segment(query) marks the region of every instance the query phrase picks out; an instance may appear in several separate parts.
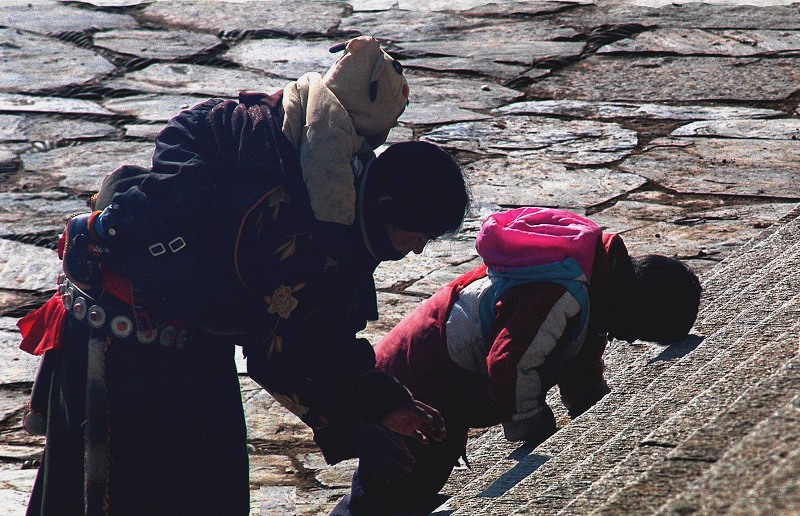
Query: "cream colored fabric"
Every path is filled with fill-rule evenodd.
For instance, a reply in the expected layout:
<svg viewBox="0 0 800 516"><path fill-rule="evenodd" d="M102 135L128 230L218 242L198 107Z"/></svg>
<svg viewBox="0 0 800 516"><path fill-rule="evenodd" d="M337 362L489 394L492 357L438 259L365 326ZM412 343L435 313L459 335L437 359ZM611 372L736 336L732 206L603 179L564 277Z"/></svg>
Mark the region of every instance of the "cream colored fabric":
<svg viewBox="0 0 800 516"><path fill-rule="evenodd" d="M364 138L357 135L350 116L332 92L325 86L319 73L307 73L285 87L282 101L285 113L282 130L298 151L304 179L316 220L350 225L354 220L356 195L350 158L359 151L364 143Z"/></svg>
<svg viewBox="0 0 800 516"><path fill-rule="evenodd" d="M308 73L284 87L283 104L285 114L282 131L299 152L303 174L316 220L350 225L354 221L356 196L351 165L351 158L360 151L373 149L385 142L391 128L395 126L408 101L408 84L398 63L381 49L376 39L369 37L359 37L347 42L341 55L323 77L317 73Z"/></svg>
<svg viewBox="0 0 800 516"><path fill-rule="evenodd" d="M330 90L334 93L353 119L357 133L365 137L375 146L382 144L388 135L388 131L394 126L408 103L408 84L400 66L394 59L381 49L378 41L370 37L363 36L348 41L342 54L324 76L323 80Z"/></svg>

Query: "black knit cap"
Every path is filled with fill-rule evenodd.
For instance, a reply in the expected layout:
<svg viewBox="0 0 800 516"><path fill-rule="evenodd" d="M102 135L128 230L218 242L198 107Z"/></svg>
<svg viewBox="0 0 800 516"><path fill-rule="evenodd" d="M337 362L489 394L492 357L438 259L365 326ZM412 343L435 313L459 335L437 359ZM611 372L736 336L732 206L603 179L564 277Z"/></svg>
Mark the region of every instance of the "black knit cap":
<svg viewBox="0 0 800 516"><path fill-rule="evenodd" d="M461 168L448 152L433 144L417 141L392 144L371 163L367 179L369 195L377 200L379 213L384 224L388 224L400 229L426 233L433 237L455 232L460 228L469 206L469 193Z"/></svg>

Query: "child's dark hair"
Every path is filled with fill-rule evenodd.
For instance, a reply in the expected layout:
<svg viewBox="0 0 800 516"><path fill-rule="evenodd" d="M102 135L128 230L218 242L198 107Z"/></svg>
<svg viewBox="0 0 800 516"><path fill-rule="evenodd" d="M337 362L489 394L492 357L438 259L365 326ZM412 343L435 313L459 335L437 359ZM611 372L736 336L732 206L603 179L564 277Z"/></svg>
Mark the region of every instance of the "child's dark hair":
<svg viewBox="0 0 800 516"><path fill-rule="evenodd" d="M638 339L658 342L671 342L688 334L697 317L702 289L699 280L690 267L678 260L664 256L655 254L631 258L633 276L627 281L619 281L616 290L616 313L613 317L616 328L612 328L612 336L626 340Z"/></svg>
<svg viewBox="0 0 800 516"><path fill-rule="evenodd" d="M370 181L374 181L375 188L378 193L380 215L385 223L404 230L423 232L435 237L458 231L469 208L470 200L468 188L461 168L448 152L433 144L416 140L391 145L373 161L369 169Z"/></svg>

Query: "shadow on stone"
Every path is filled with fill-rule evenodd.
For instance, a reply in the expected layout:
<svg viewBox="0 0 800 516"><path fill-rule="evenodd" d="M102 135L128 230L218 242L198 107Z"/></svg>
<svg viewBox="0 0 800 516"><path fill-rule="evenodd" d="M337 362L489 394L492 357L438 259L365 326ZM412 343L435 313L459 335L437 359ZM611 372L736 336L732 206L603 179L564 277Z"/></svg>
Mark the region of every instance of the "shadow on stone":
<svg viewBox="0 0 800 516"><path fill-rule="evenodd" d="M532 451L530 447L523 446L511 453L508 458L514 460L518 460L518 463L498 478L486 489L478 495L478 497L495 498L501 496L548 461L551 457L549 456L529 453Z"/></svg>
<svg viewBox="0 0 800 516"><path fill-rule="evenodd" d="M681 358L687 355L691 352L705 339L701 336L692 334L684 338L669 345L658 355L649 361L648 364L651 364L662 361L668 361Z"/></svg>

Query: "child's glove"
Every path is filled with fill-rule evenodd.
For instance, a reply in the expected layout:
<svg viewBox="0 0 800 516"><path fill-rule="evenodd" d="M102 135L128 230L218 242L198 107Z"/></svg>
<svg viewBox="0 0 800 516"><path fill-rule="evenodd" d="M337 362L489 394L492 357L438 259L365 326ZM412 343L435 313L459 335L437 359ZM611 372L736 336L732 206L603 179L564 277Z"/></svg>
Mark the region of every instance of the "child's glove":
<svg viewBox="0 0 800 516"><path fill-rule="evenodd" d="M389 430L379 425L368 423L360 420L344 440L345 444L349 447L360 460L359 467L367 469L379 479L388 480L401 477L410 472L415 459L403 442L401 438Z"/></svg>
<svg viewBox="0 0 800 516"><path fill-rule="evenodd" d="M65 274L77 287L87 290L96 285L99 278L99 272L100 264L109 251L105 241L106 236L98 223L98 216L101 212L97 211L71 217L67 222L65 230L59 240L58 255L62 262L62 267Z"/></svg>

